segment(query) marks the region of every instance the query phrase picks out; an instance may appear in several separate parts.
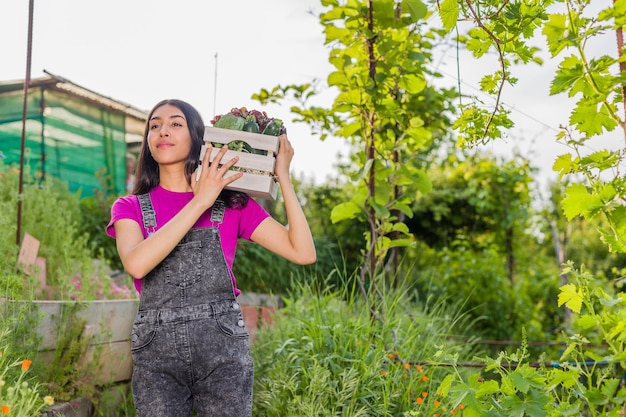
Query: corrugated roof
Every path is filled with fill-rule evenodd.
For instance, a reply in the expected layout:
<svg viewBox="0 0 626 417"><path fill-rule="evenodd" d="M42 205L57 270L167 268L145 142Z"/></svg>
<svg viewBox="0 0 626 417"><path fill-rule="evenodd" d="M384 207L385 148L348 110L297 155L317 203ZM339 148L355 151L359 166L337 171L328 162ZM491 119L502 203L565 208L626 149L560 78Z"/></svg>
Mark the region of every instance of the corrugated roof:
<svg viewBox="0 0 626 417"><path fill-rule="evenodd" d="M45 77L31 79L29 88L36 87L51 88L66 92L72 95L77 96L98 106L123 113L144 123L149 112L138 108L131 105L100 94L76 84L60 76L44 71L49 76ZM8 81L0 81L0 93L23 90L24 86L24 80L12 80Z"/></svg>

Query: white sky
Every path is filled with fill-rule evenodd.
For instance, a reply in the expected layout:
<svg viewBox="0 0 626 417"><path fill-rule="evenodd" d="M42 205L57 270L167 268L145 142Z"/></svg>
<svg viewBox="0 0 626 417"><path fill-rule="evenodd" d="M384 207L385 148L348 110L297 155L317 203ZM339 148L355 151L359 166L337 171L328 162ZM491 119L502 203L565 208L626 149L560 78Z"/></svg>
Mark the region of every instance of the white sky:
<svg viewBox="0 0 626 417"><path fill-rule="evenodd" d="M266 110L269 115L284 120L296 152L292 167L293 172L321 181L334 174L338 153L348 151L342 139L328 139L322 143L305 125L293 123L288 107L262 106L249 97L263 88L308 82L315 78L325 79L331 70L321 26L315 16L323 9L319 0L240 0L236 1L160 0L34 0L35 10L31 77L44 77L44 69L98 93L146 110L162 98L179 98L188 101L200 110L207 124L213 116L241 106ZM551 167L555 157L569 150L554 140L560 124L566 124L573 103L562 96L550 97L548 93L557 62L547 62L544 67L532 66L514 74L521 79L517 87L504 89L503 103L513 110L517 127L510 132L508 139L484 148L504 155L516 146L540 168L542 179L554 177ZM28 22L28 0L0 0L0 7L0 80L23 79L25 75ZM460 59L461 87L465 94L478 94L477 83L482 70L495 68L465 56ZM458 85L455 50L449 49L434 59L445 78L438 83ZM598 50L613 55L616 48L613 36L598 43ZM612 147L623 146L624 138L617 132L605 141ZM214 88L217 62L217 89ZM601 0L607 6L610 0Z"/></svg>

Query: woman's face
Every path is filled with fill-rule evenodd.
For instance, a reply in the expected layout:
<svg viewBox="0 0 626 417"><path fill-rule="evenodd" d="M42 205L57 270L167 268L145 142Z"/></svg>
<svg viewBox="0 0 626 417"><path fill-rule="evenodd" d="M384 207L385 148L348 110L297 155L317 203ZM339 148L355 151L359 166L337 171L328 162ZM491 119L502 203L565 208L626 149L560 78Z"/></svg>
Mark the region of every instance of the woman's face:
<svg viewBox="0 0 626 417"><path fill-rule="evenodd" d="M167 165L171 164L184 163L191 149L191 137L186 118L182 111L174 106L167 104L156 109L148 122L148 132L147 143L151 154L155 161L160 165Z"/></svg>

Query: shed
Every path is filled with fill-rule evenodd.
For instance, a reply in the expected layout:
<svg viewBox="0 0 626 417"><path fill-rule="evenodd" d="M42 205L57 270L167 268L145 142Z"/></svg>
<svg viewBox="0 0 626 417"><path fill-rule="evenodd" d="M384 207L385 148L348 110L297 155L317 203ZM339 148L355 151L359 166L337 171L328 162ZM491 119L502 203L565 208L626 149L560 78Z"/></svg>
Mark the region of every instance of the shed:
<svg viewBox="0 0 626 417"><path fill-rule="evenodd" d="M94 189L123 195L126 191L127 166L126 156L130 149L137 149L142 140L148 112L89 90L66 79L46 72L47 76L31 80L28 92L24 164L26 174L39 178L54 177L66 182L72 192L80 191L82 197L93 195ZM21 149L24 85L24 80L0 81L0 151L5 165L19 164Z"/></svg>

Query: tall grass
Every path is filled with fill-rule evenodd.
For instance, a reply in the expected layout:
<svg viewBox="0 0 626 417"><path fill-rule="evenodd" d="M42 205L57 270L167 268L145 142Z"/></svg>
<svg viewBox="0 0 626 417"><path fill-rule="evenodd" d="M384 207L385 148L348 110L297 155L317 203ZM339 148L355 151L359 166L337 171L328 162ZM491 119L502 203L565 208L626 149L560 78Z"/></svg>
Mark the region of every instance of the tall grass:
<svg viewBox="0 0 626 417"><path fill-rule="evenodd" d="M348 285L338 290L330 290L323 285L303 284L285 302L285 307L275 316L272 326L260 329L253 344L253 358L255 362L254 416L273 416L390 416L431 415L446 410L446 405L437 397L436 388L451 368L436 365L470 357L474 353L471 344L450 344L449 337L464 320L442 305L435 302L427 312L425 307L409 300L416 300L404 291L392 291L382 295L385 308L384 319L372 318L369 312L373 300L365 300L359 291Z"/></svg>

